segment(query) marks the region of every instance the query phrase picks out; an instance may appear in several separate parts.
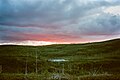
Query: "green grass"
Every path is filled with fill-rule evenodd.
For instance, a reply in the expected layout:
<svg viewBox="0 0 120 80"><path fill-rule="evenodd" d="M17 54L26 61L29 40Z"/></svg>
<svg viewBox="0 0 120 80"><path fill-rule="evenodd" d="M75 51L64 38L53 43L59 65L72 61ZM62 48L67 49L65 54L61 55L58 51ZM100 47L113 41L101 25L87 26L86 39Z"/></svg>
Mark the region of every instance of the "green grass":
<svg viewBox="0 0 120 80"><path fill-rule="evenodd" d="M26 59L28 62L28 79L31 80L36 80L35 76L36 58L36 52L38 55L38 70L39 78L42 80L44 80L44 77L47 78L51 77L53 73L58 73L59 69L60 71L62 70L62 66L60 66L64 63L57 63L49 62L48 59L57 58L61 58L69 60L68 62L64 62L65 74L66 75L71 79L75 80L78 80L79 77L84 80L93 80L93 78L96 80L98 80L98 78L101 80L106 80L107 78L112 80L113 79L120 79L119 74L120 76L120 39L114 39L116 40L112 40L103 42L92 43L82 44L60 44L45 46L25 46L7 45L1 45L0 48L0 65L2 65L2 69L0 72L2 72L0 75L0 80L25 80L24 74L25 72L25 67ZM112 75L108 77L101 75L103 76L90 76L94 74L97 75L106 74L104 73L110 74ZM80 76L84 76L87 75L86 77L82 77ZM31 75L32 77L32 78L30 77ZM14 78L13 76L14 74Z"/></svg>

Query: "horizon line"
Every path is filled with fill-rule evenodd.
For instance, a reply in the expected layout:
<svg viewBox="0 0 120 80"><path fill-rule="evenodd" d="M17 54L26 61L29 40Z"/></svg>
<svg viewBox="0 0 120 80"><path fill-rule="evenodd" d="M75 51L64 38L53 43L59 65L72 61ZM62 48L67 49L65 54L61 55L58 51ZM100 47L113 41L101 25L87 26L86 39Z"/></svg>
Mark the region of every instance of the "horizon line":
<svg viewBox="0 0 120 80"><path fill-rule="evenodd" d="M55 42L41 41L29 41L31 40L27 41L15 42L11 43L13 42L7 43L0 43L0 45L10 45L23 46L42 46L53 45L66 44L85 44L89 43L102 42L114 40L116 40L120 39L120 38L115 38L111 39L99 40L94 41L82 42L75 42L71 43L67 42ZM39 43L39 44L38 45L38 43Z"/></svg>

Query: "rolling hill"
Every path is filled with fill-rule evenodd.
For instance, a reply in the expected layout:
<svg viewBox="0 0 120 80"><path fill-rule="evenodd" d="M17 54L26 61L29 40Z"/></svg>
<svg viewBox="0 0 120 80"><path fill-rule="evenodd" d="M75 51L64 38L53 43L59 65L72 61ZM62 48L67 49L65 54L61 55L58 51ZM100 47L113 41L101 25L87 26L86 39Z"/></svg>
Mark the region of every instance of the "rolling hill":
<svg viewBox="0 0 120 80"><path fill-rule="evenodd" d="M94 75L101 74L99 75L108 74L113 76L103 76L103 80L110 79L120 79L120 39L113 39L115 40L111 40L102 42L98 42L82 44L60 44L45 46L26 46L8 45L1 45L0 48L0 65L2 68L0 71L1 72L0 76L0 80L16 80L16 77L11 79L10 74L17 74L21 74L21 77L18 75L17 79L22 80L26 79L23 77L25 73L26 65L26 60L27 62L27 68L28 74L34 74L36 70L36 53L37 55L37 62L38 74L42 77L39 77L43 80L44 77L42 76L46 76L45 79L45 80L49 77L55 73L57 74L60 71L62 74L62 70L63 66L60 66L64 64L64 73L68 76L73 76L68 78L62 80L69 80L73 79L74 80L78 80L77 77L87 75ZM68 61L64 62L59 62L61 63L55 62L50 62L49 59L64 59ZM37 80L35 79L29 78L29 77L27 78L31 80ZM94 77L95 78L94 79L98 80L99 76L98 77ZM87 80L85 76L83 79ZM9 76L7 75L5 74L9 74ZM93 79L93 78L92 76L91 80ZM10 77L9 78L9 79L6 78Z"/></svg>

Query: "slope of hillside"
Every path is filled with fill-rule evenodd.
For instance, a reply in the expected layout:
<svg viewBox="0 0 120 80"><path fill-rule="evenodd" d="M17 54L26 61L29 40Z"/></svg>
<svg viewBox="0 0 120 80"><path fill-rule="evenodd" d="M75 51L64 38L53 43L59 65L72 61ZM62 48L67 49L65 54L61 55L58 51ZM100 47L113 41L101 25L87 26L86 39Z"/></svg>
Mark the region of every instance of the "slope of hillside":
<svg viewBox="0 0 120 80"><path fill-rule="evenodd" d="M120 63L120 39L114 39L116 40L112 40L103 42L92 43L82 44L61 44L45 46L25 46L7 45L1 45L0 48L0 66L2 66L1 73L3 73L1 77L0 75L0 79L2 78L3 74L8 73L24 74L25 72L26 62L27 60L28 73L35 73L36 67L36 53L38 57L38 59L37 57L38 63L38 73L41 75L47 71L47 73L51 74L55 72L56 69L62 70L62 66L60 65L64 64L65 72L66 74L71 76L72 75L76 76L93 74L103 74L103 73L119 75L120 73L120 67L119 69ZM50 59L65 59L69 61L65 62L62 62L58 64L58 63L51 62L47 61Z"/></svg>

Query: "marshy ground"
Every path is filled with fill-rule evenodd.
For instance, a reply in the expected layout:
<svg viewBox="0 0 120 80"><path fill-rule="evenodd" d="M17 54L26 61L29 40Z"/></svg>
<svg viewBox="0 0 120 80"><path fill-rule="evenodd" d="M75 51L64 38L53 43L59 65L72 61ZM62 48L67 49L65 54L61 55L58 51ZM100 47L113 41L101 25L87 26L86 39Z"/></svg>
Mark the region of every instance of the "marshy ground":
<svg viewBox="0 0 120 80"><path fill-rule="evenodd" d="M97 43L77 44L64 44L58 45L40 46L22 46L8 45L0 46L0 80L120 80L120 39L115 39L117 40L113 40L102 42ZM55 62L49 61L51 59L63 59L68 61ZM36 73L36 69L37 67L37 71ZM36 64L37 62L37 66Z"/></svg>

